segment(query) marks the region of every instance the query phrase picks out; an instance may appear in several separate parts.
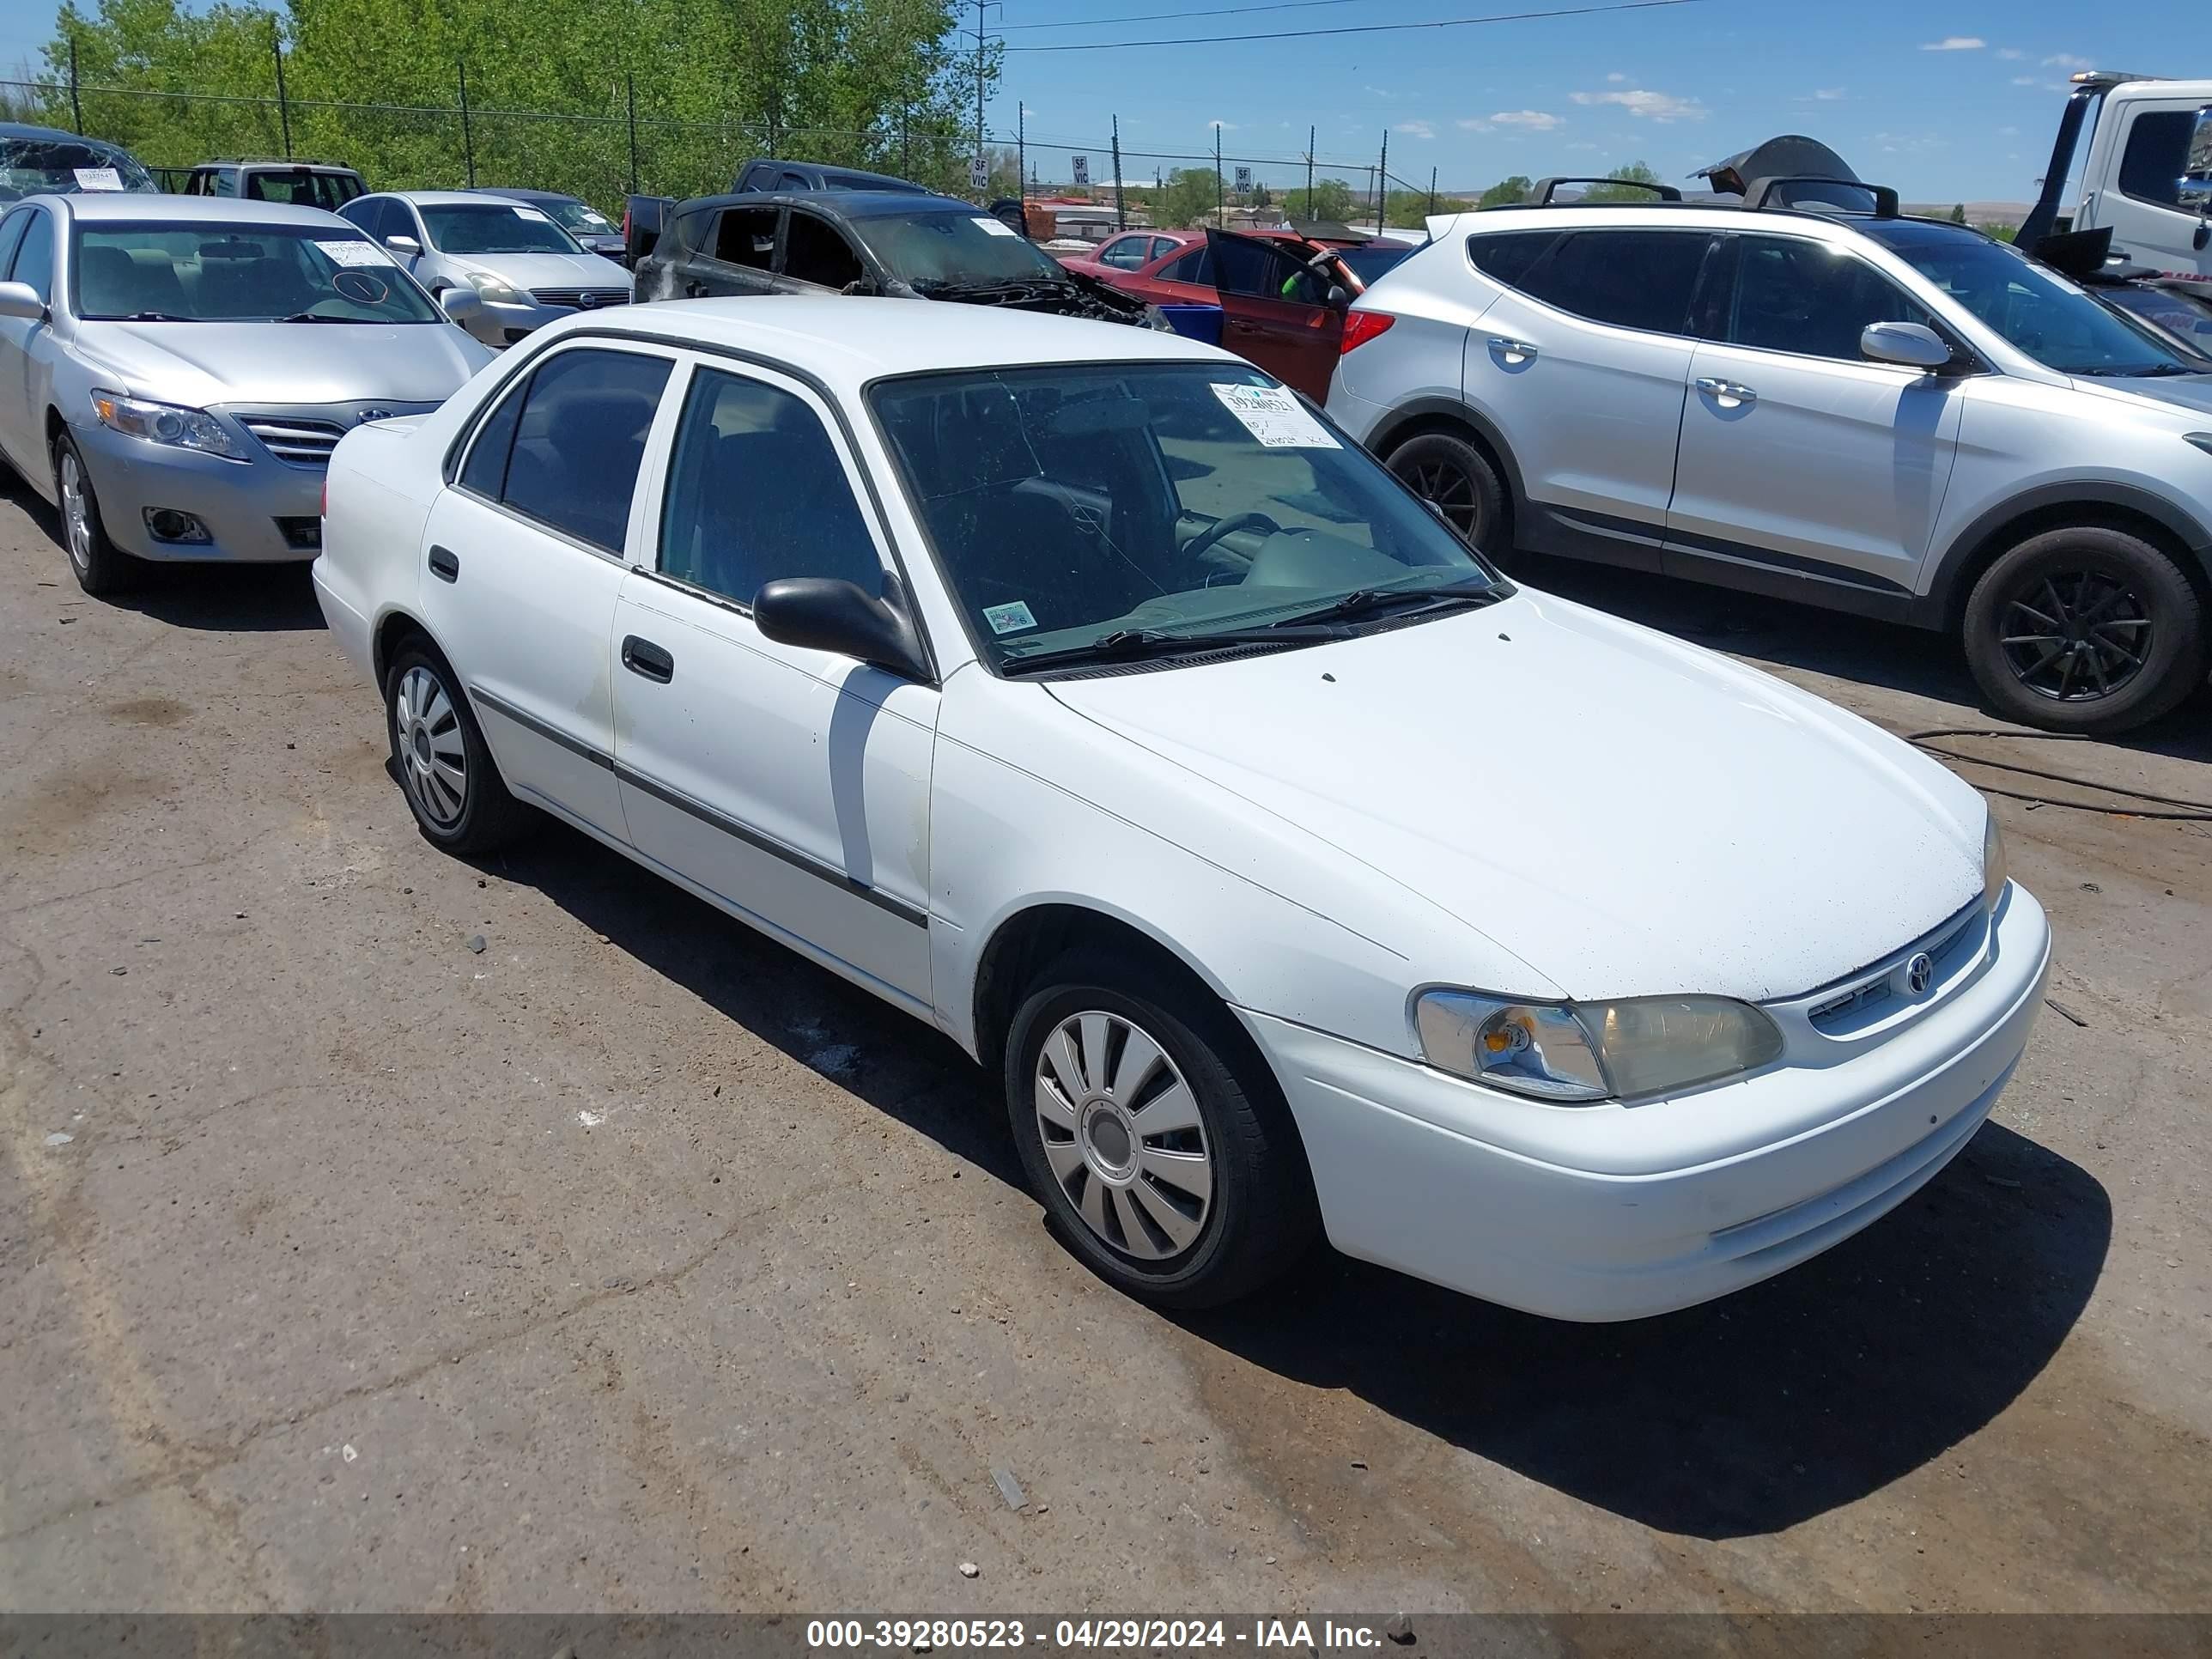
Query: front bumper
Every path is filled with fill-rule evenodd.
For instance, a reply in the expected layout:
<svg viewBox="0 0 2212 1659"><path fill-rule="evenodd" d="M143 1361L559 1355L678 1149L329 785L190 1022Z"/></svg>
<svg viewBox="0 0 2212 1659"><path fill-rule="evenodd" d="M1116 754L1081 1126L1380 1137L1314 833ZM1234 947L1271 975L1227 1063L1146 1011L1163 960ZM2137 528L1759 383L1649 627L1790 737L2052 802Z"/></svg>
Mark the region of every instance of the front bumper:
<svg viewBox="0 0 2212 1659"><path fill-rule="evenodd" d="M165 562L268 562L309 561L318 552L323 471L282 462L247 440L249 459L234 460L155 443L88 422L70 430L90 477L105 528L117 547L140 559ZM202 542L158 540L147 523L146 510L165 508L191 514L204 526L211 539Z"/></svg>
<svg viewBox="0 0 2212 1659"><path fill-rule="evenodd" d="M1613 1322L1666 1312L1729 1293L1802 1262L1871 1224L1924 1184L1966 1144L1989 1114L2024 1049L2049 970L2051 933L2040 905L2016 884L2007 890L1977 967L1923 1016L1826 1066L1786 1064L1741 1083L1632 1106L1550 1107L1504 1095L1404 1059L1262 1014L1239 1012L1274 1066L1301 1132L1330 1241L1340 1250L1501 1304L1562 1319Z"/></svg>

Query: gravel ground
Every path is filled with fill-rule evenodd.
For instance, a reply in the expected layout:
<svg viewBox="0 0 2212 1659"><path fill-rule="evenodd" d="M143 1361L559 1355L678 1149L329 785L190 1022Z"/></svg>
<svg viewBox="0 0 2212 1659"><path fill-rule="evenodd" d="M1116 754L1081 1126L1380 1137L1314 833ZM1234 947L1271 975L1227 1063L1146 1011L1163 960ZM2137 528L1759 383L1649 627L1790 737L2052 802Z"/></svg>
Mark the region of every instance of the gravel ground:
<svg viewBox="0 0 2212 1659"><path fill-rule="evenodd" d="M2053 998L1998 1115L1942 1178L1874 1230L1802 1269L1716 1305L1623 1328L1548 1324L1322 1254L1284 1291L1206 1317L1164 1318L1105 1291L1057 1247L1024 1192L988 1086L946 1042L565 830L478 868L432 853L386 775L379 708L324 636L303 570L168 572L120 606L86 600L70 582L49 513L13 480L0 494L0 1608L396 1610L1633 1609L2204 1609L2212 1605L2207 1084L2212 995L2208 826L2002 801L2014 872L2044 898L2060 936ZM1900 731L1985 724L1942 641L1803 611L1596 572L1558 585L1767 665ZM2205 700L2124 745L1966 738L1958 751L2086 778L2048 794L2112 805L2111 786L2212 802L2212 740ZM1978 784L2045 786L1962 761ZM1010 1470L1030 1502L1010 1509L992 1471Z"/></svg>

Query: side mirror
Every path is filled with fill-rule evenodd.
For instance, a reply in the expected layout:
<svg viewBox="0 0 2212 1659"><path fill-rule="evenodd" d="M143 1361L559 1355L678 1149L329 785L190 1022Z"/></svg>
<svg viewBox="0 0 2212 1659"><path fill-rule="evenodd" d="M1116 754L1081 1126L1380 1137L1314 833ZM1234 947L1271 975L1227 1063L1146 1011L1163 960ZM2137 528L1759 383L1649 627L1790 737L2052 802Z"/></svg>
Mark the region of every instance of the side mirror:
<svg viewBox="0 0 2212 1659"><path fill-rule="evenodd" d="M47 305L27 283L12 282L0 283L0 317L34 321L43 320L47 315Z"/></svg>
<svg viewBox="0 0 2212 1659"><path fill-rule="evenodd" d="M1352 295L1345 287L1333 283L1327 291L1326 303L1329 307L1340 313L1347 311L1352 302Z"/></svg>
<svg viewBox="0 0 2212 1659"><path fill-rule="evenodd" d="M453 322L465 325L481 315L483 308L480 295L472 289L462 287L444 289L437 296L441 309Z"/></svg>
<svg viewBox="0 0 2212 1659"><path fill-rule="evenodd" d="M422 251L421 243L412 236L403 234L394 234L385 238L385 244L390 250L406 257L413 257L420 254Z"/></svg>
<svg viewBox="0 0 2212 1659"><path fill-rule="evenodd" d="M1931 372L1941 370L1951 363L1954 355L1949 345L1929 328L1923 325L1902 322L1881 322L1869 325L1863 331L1860 343L1863 356L1870 361Z"/></svg>
<svg viewBox="0 0 2212 1659"><path fill-rule="evenodd" d="M753 600L753 621L763 636L776 642L855 658L910 679L927 680L932 676L914 626L903 612L850 582L830 578L804 577L773 580L762 586Z"/></svg>

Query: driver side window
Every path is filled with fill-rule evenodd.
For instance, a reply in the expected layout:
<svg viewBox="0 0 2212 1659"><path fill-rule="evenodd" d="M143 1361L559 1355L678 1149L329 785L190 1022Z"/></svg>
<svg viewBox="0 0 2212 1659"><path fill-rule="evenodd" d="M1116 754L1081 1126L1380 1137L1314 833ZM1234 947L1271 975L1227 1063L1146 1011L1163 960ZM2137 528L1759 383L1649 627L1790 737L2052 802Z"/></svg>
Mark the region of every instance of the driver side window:
<svg viewBox="0 0 2212 1659"><path fill-rule="evenodd" d="M881 590L883 567L835 446L821 418L804 399L783 389L722 370L696 369L680 413L664 501L658 568L665 575L749 608L763 584L784 577L823 577L849 580L872 596Z"/></svg>

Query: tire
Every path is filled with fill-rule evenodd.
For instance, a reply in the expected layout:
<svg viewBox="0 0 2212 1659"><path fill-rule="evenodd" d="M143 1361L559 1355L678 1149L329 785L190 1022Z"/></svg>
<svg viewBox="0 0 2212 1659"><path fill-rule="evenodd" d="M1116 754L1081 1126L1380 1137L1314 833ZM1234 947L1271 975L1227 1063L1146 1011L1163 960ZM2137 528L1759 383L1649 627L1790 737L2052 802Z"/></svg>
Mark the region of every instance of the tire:
<svg viewBox="0 0 2212 1659"><path fill-rule="evenodd" d="M443 851L463 858L486 853L508 843L529 824L528 813L504 786L475 717L450 667L419 638L403 646L395 654L386 676L385 700L392 758L402 780L403 793L424 838Z"/></svg>
<svg viewBox="0 0 2212 1659"><path fill-rule="evenodd" d="M1999 557L1972 588L1963 618L1963 644L1969 665L1984 696L2000 714L2025 725L2065 732L2112 732L2138 726L2172 709L2204 679L2206 658L2201 600L2188 578L2169 556L2136 536L2110 526L2079 526L2051 530L2027 538Z"/></svg>
<svg viewBox="0 0 2212 1659"><path fill-rule="evenodd" d="M1418 434L1390 451L1387 468L1414 493L1437 507L1464 540L1492 556L1511 555L1505 490L1496 470L1477 448L1458 437L1441 431Z"/></svg>
<svg viewBox="0 0 2212 1659"><path fill-rule="evenodd" d="M64 545L73 573L81 588L89 596L106 598L127 589L139 573L139 562L116 547L106 531L90 476L72 439L65 430L56 436L50 450L56 498L61 518Z"/></svg>
<svg viewBox="0 0 2212 1659"><path fill-rule="evenodd" d="M1004 1068L1010 1125L1030 1184L1066 1245L1095 1273L1122 1291L1160 1307L1194 1310L1245 1296L1294 1264L1317 1233L1318 1215L1304 1153L1279 1089L1224 1007L1200 987L1164 977L1158 966L1128 952L1089 946L1069 952L1044 970L1016 1012L1005 1045ZM1173 1182L1156 1174L1171 1158ZM1155 1059L1134 1047L1148 1039Z"/></svg>

